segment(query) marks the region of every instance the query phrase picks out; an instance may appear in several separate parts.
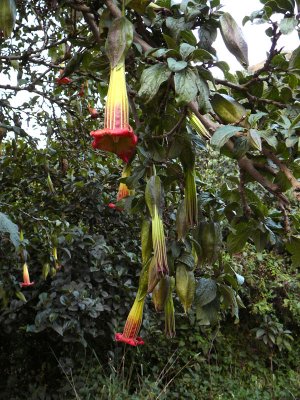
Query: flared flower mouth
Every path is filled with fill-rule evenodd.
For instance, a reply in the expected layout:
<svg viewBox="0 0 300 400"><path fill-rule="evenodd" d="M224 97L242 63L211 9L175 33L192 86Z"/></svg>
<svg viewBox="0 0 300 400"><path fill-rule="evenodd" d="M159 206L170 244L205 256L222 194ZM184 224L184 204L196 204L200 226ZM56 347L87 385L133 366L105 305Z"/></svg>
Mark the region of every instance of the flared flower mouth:
<svg viewBox="0 0 300 400"><path fill-rule="evenodd" d="M30 279L29 274L28 267L27 263L24 263L23 268L23 281L24 282L20 283L21 287L26 287L34 285L34 282L31 282Z"/></svg>
<svg viewBox="0 0 300 400"><path fill-rule="evenodd" d="M144 342L141 337L138 336L139 331L142 323L143 312L145 297L140 298L139 292L131 309L125 324L124 328L123 333L115 333L115 340L128 344L132 346L136 346L144 344Z"/></svg>
<svg viewBox="0 0 300 400"><path fill-rule="evenodd" d="M117 128L113 129L105 128L101 130L92 131L91 134L94 138L92 145L95 149L97 149L114 153L125 162L128 163L132 158L134 156L138 139L129 125L127 128Z"/></svg>
<svg viewBox="0 0 300 400"><path fill-rule="evenodd" d="M105 111L104 128L100 130L92 131L91 134L94 138L92 145L95 149L111 152L117 154L124 162L128 163L134 155L138 139L133 130L129 124L129 109L125 75L125 64L123 58L118 65L111 69L110 79L107 97L107 101Z"/></svg>
<svg viewBox="0 0 300 400"><path fill-rule="evenodd" d="M132 338L128 338L123 335L125 334L117 333L115 335L115 340L119 342L124 342L122 343L128 344L132 346L144 345L145 343L141 337Z"/></svg>

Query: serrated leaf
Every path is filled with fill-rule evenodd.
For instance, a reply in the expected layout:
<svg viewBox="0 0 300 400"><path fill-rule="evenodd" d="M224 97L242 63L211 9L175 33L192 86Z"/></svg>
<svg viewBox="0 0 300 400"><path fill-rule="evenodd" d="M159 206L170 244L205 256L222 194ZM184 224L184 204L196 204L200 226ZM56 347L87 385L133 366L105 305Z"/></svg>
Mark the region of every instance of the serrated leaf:
<svg viewBox="0 0 300 400"><path fill-rule="evenodd" d="M124 17L120 17L113 20L112 24L109 30L105 46L107 55L110 60L111 68L115 67L125 55L127 51L130 47L132 43L133 37L133 25L129 20Z"/></svg>
<svg viewBox="0 0 300 400"><path fill-rule="evenodd" d="M219 148L223 147L226 142L238 132L244 131L242 127L237 127L229 125L225 125L218 128L215 132L210 140L211 145L216 147Z"/></svg>
<svg viewBox="0 0 300 400"><path fill-rule="evenodd" d="M0 213L0 232L7 233L9 233L10 237L10 239L15 248L18 249L18 248L20 244L19 233L18 226L10 220L10 218L5 214L1 212Z"/></svg>
<svg viewBox="0 0 300 400"><path fill-rule="evenodd" d="M241 30L232 16L228 13L224 13L220 18L220 28L223 39L225 44L227 48L236 58L243 66L248 66L249 62L248 61L248 47Z"/></svg>
<svg viewBox="0 0 300 400"><path fill-rule="evenodd" d="M141 87L138 93L139 96L144 97L149 101L155 96L161 84L166 81L170 77L171 73L165 64L156 64L144 70L141 77Z"/></svg>

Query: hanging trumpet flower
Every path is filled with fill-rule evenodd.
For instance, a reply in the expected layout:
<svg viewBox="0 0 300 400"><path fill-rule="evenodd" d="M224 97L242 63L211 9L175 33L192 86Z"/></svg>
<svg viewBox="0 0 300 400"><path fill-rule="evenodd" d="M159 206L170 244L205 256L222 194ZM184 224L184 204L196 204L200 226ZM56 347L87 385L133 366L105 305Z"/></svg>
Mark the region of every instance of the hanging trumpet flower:
<svg viewBox="0 0 300 400"><path fill-rule="evenodd" d="M141 272L138 291L133 305L126 321L123 333L115 333L115 340L121 342L134 346L143 345L144 343L143 339L138 335L142 323L143 311L147 291L149 262L143 268Z"/></svg>
<svg viewBox="0 0 300 400"><path fill-rule="evenodd" d="M129 109L125 75L125 53L132 41L132 24L124 17L114 20L108 35L106 46L111 68L110 73L110 77L104 121L104 128L96 131L92 131L91 134L94 138L92 145L95 149L111 152L117 154L124 162L128 163L134 155L138 139L129 123Z"/></svg>
<svg viewBox="0 0 300 400"><path fill-rule="evenodd" d="M156 265L156 274L158 278L160 278L165 275L169 272L167 260L166 248L166 244L163 224L161 216L161 212L162 192L160 178L154 174L149 180L146 187L145 194L146 203L148 208L151 215L152 223L152 237L154 257Z"/></svg>
<svg viewBox="0 0 300 400"><path fill-rule="evenodd" d="M30 279L28 268L28 266L26 262L23 265L23 282L21 283L21 287L26 287L34 285L34 282L31 282Z"/></svg>

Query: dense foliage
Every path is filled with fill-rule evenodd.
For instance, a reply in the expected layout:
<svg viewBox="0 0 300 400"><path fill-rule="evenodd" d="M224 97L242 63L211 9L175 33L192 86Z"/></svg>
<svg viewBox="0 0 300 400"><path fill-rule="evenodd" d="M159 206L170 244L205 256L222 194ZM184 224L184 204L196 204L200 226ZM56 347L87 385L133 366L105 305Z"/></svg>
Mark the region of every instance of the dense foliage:
<svg viewBox="0 0 300 400"><path fill-rule="evenodd" d="M232 75L226 62L218 59L213 45L219 28L227 48L247 68L247 46L235 21L221 8L219 0L166 1L126 1L126 23L118 24L122 5L112 1L18 1L6 0L0 15L0 237L1 365L0 398L23 399L22 388L33 399L69 399L184 398L295 399L299 393L298 332L300 325L299 279L300 247L299 83L300 55L299 46L289 57L277 47L278 38L298 28L299 2L293 0L261 1L262 9L245 18L244 23L267 22L266 34L270 37L270 50L265 65L251 74L245 71ZM130 124L138 137L135 157L130 161L131 175L120 180L123 164L114 154L92 149L90 132L102 127L112 57L122 57L125 50L127 90L130 108ZM169 273L159 283L161 289L146 298L142 331L146 347L129 350L114 342L114 335L123 325L136 295L142 263L145 271L149 249L152 257L154 243L142 229L153 220L155 206L163 223ZM130 195L116 202L119 181L130 189ZM23 264L28 265L32 286L21 285ZM174 336L173 301L176 315L176 336L167 340L161 332ZM213 78L214 66L223 71L224 79ZM155 286L161 277L154 274L148 285ZM133 43L129 34L131 23L134 28ZM10 19L4 19L4 12L11 12ZM278 23L274 20L274 13L281 15ZM125 36L118 43L119 31Z"/></svg>

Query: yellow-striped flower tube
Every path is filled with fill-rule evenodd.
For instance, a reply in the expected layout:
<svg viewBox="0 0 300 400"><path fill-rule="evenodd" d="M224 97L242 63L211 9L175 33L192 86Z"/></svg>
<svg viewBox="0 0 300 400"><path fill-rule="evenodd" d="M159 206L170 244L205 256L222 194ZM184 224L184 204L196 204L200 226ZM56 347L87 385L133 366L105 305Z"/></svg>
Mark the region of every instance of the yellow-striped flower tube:
<svg viewBox="0 0 300 400"><path fill-rule="evenodd" d="M125 63L123 58L115 67L111 69L104 122L104 128L96 131L92 131L91 134L94 138L92 145L95 149L111 152L117 154L124 162L128 163L132 158L134 154L138 139L129 123L129 109L125 75Z"/></svg>

